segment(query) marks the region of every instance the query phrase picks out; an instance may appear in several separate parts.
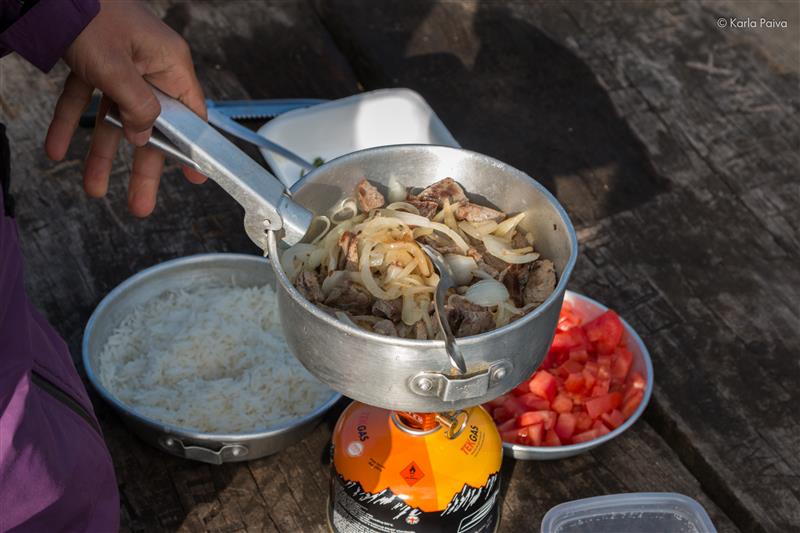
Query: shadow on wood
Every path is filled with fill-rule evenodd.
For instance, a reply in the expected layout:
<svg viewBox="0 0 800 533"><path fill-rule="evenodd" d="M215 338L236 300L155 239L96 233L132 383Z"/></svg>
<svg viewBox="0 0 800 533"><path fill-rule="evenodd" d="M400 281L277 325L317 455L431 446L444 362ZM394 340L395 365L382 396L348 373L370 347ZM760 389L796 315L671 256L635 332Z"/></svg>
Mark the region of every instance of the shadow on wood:
<svg viewBox="0 0 800 533"><path fill-rule="evenodd" d="M634 207L669 188L668 182L656 174L640 141L616 112L607 92L587 65L568 49L552 40L539 29L513 16L513 4L417 1L397 3L366 3L349 0L324 0L315 4L337 44L343 49L366 88L405 86L422 93L464 147L482 152L512 164L538 180L558 196L579 226L614 213Z"/></svg>

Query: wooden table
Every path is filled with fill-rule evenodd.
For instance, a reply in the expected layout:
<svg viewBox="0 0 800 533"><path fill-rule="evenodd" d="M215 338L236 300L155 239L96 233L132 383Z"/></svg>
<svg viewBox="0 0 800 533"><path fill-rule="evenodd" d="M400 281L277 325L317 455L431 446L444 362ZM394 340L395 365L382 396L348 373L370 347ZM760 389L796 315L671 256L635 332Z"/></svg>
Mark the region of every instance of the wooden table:
<svg viewBox="0 0 800 533"><path fill-rule="evenodd" d="M640 331L654 358L656 381L653 399L643 419L624 436L586 455L551 463L506 461L502 531L536 531L546 510L563 501L603 494L634 491L675 491L694 497L707 509L719 531L787 531L800 526L800 424L798 386L800 271L800 124L798 120L798 4L769 4L791 24L782 34L717 28L718 16L747 15L747 5L728 3L534 3L297 1L191 3L165 0L151 6L191 43L200 79L212 98L303 97L335 98L380 87L408 86L423 94L463 146L502 159L540 179L563 202L578 230L582 252L570 286L617 309ZM65 70L61 65L45 77L13 56L2 60L0 118L9 125L18 211L30 295L67 340L78 365L82 328L98 300L125 278L159 261L201 252L257 252L242 231L240 208L215 185L191 186L173 165L166 170L155 214L143 221L126 212L126 185L131 153L123 149L107 198L89 201L81 191L80 167L90 134L80 130L64 162L49 163L40 147ZM178 459L141 444L103 403L95 402L120 481L123 531L323 531L328 472L325 459L333 417L306 440L277 455L247 463L215 467Z"/></svg>

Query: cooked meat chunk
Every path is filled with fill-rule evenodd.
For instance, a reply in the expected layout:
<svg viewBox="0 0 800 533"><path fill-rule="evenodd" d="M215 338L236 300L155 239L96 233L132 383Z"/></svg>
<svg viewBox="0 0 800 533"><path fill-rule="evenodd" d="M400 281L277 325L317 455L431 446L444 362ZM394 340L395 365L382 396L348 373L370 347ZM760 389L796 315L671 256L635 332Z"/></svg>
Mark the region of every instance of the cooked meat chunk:
<svg viewBox="0 0 800 533"><path fill-rule="evenodd" d="M550 294L554 291L556 284L556 275L553 263L549 260L545 259L541 259L534 262L530 267L528 278L523 294L523 299L525 304L534 304L538 305L544 302Z"/></svg>
<svg viewBox="0 0 800 533"><path fill-rule="evenodd" d="M413 198L409 198L406 202L416 207L419 211L420 215L430 219L432 219L436 213L438 209L438 203L433 201L419 200Z"/></svg>
<svg viewBox="0 0 800 533"><path fill-rule="evenodd" d="M413 328L414 332L414 338L418 340L428 340L428 334L427 329L424 322L421 320L415 323Z"/></svg>
<svg viewBox="0 0 800 533"><path fill-rule="evenodd" d="M510 296L516 306L520 307L524 304L523 297L523 291L526 286L529 276L529 264L512 264L500 273L498 278L507 288Z"/></svg>
<svg viewBox="0 0 800 533"><path fill-rule="evenodd" d="M423 244L427 244L438 251L442 254L461 253L461 249L448 237L435 231L434 233L418 238L417 241Z"/></svg>
<svg viewBox="0 0 800 533"><path fill-rule="evenodd" d="M499 274L509 266L509 264L502 260L486 252L485 246L481 243L476 243L473 247L468 250L467 254L475 260L479 268L495 278L498 278Z"/></svg>
<svg viewBox="0 0 800 533"><path fill-rule="evenodd" d="M319 303L323 301L324 297L317 274L313 272L303 271L297 277L295 281L295 286L302 295L308 300L313 303Z"/></svg>
<svg viewBox="0 0 800 533"><path fill-rule="evenodd" d="M455 294L449 297L446 307L447 317L449 324L457 337L464 337L474 335L488 331L495 327L494 318L492 314L487 308L473 304L463 297Z"/></svg>
<svg viewBox="0 0 800 533"><path fill-rule="evenodd" d="M474 204L469 202L465 202L457 206L455 210L455 217L459 220L465 220L469 222L480 222L492 220L493 221L498 222L506 218L505 213L491 208Z"/></svg>
<svg viewBox="0 0 800 533"><path fill-rule="evenodd" d="M372 185L365 179L356 186L356 198L360 210L366 213L370 211L385 206L385 201L384 196Z"/></svg>
<svg viewBox="0 0 800 533"><path fill-rule="evenodd" d="M372 307L372 315L379 317L384 317L393 321L399 320L402 310L402 298L399 297L393 300L382 300L380 299L376 300Z"/></svg>
<svg viewBox="0 0 800 533"><path fill-rule="evenodd" d="M512 247L516 249L523 248L533 245L528 240L526 236L526 232L519 230L517 230L512 238Z"/></svg>
<svg viewBox="0 0 800 533"><path fill-rule="evenodd" d="M374 299L366 288L354 283L349 279L331 289L330 292L324 302L332 307L349 312L355 315L364 315L369 313Z"/></svg>
<svg viewBox="0 0 800 533"><path fill-rule="evenodd" d="M410 326L401 321L396 324L397 333L399 337L404 338L409 338L412 330L412 326Z"/></svg>
<svg viewBox="0 0 800 533"><path fill-rule="evenodd" d="M444 200L448 199L451 205L467 201L467 198L461 186L452 178L448 177L433 184L425 189L414 198L414 200L436 202L440 207L444 204Z"/></svg>
<svg viewBox="0 0 800 533"><path fill-rule="evenodd" d="M359 266L358 247L356 235L349 231L345 231L340 238L338 243L341 251L338 264L338 269L341 270L357 271Z"/></svg>
<svg viewBox="0 0 800 533"><path fill-rule="evenodd" d="M396 337L398 333L397 329L394 323L391 320L385 319L377 322L372 326L373 332L383 335Z"/></svg>

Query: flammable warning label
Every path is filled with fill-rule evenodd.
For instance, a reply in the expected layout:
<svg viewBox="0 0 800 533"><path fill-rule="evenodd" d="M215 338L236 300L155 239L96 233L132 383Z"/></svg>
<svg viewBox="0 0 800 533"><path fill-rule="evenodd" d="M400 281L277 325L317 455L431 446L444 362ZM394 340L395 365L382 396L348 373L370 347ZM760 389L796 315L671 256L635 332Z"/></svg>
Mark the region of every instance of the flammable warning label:
<svg viewBox="0 0 800 533"><path fill-rule="evenodd" d="M424 472L420 468L413 460L409 465L408 465L400 472L400 476L407 482L409 486L413 486L425 476Z"/></svg>

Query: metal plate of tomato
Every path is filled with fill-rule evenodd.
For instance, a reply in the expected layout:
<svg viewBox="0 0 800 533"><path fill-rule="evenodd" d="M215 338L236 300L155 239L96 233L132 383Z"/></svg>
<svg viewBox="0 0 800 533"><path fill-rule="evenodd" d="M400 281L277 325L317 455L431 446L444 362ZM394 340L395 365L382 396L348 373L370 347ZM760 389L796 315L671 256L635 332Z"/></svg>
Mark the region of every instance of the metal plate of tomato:
<svg viewBox="0 0 800 533"><path fill-rule="evenodd" d="M549 460L569 457L592 449L618 436L636 422L648 404L653 388L653 367L647 348L633 328L613 311L593 299L571 291L567 291L551 349L540 367L530 378L508 393L484 405L495 420L503 440L504 454L518 459Z"/></svg>

